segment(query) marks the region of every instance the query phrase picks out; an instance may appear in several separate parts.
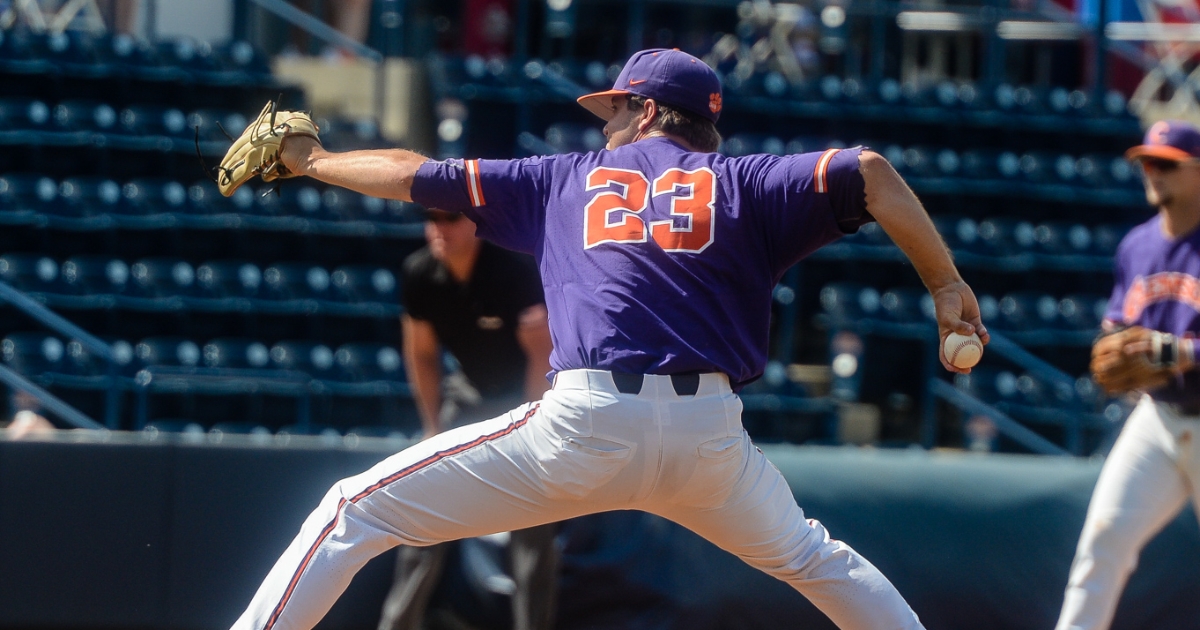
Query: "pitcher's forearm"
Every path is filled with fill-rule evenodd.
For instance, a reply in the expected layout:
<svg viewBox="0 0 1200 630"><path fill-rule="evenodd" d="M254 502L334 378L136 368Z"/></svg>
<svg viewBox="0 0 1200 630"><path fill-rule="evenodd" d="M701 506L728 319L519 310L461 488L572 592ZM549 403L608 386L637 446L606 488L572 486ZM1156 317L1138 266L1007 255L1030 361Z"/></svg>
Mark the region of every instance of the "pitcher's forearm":
<svg viewBox="0 0 1200 630"><path fill-rule="evenodd" d="M912 263L927 288L932 292L951 284L963 282L949 251L920 202L887 161L876 153L864 152L860 160L860 170L864 178L868 211Z"/></svg>
<svg viewBox="0 0 1200 630"><path fill-rule="evenodd" d="M401 149L364 150L339 153L331 152L305 137L287 138L283 145L282 161L292 172L310 177L329 184L345 188L373 197L411 201L411 188L417 169L429 159L419 154Z"/></svg>

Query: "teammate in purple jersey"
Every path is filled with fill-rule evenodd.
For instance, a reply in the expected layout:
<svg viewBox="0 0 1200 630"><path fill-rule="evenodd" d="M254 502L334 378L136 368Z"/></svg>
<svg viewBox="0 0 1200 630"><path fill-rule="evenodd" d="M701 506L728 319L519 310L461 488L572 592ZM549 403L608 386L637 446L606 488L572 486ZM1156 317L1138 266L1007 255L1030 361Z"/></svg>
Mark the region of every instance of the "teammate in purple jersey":
<svg viewBox="0 0 1200 630"><path fill-rule="evenodd" d="M1156 335L1160 354L1174 355L1174 365L1155 387L1146 387L1104 464L1094 490L1072 567L1057 630L1103 630L1110 626L1119 596L1143 546L1176 516L1190 497L1200 517L1200 374L1196 367L1195 337L1200 334L1200 130L1184 121L1157 121L1146 133L1144 144L1129 150L1126 157L1139 163L1144 171L1147 202L1159 209L1155 217L1133 229L1122 241L1116 253L1114 287L1103 326L1108 329L1137 326L1169 335ZM1124 347L1126 354L1151 353L1153 347Z"/></svg>
<svg viewBox="0 0 1200 630"><path fill-rule="evenodd" d="M605 119L606 151L515 160L432 160L404 150L330 153L302 136L286 138L282 159L290 171L371 195L464 212L478 224L478 234L503 246L532 253L540 265L553 340L553 388L541 399L498 418L436 435L335 486L310 516L234 627L243 630L312 628L368 559L398 544L426 545L618 509L645 510L681 524L767 573L787 582L844 629L921 629L918 618L890 582L871 563L803 514L783 477L750 441L742 427L738 388L760 376L766 364L771 291L785 269L824 244L875 219L909 257L934 298L940 335L977 333L987 341L975 297L960 275L922 206L885 159L861 148L803 155L727 158L714 152L720 141L715 125L722 108L720 80L703 62L681 51L647 50L631 57L611 90L582 97L580 104Z"/></svg>

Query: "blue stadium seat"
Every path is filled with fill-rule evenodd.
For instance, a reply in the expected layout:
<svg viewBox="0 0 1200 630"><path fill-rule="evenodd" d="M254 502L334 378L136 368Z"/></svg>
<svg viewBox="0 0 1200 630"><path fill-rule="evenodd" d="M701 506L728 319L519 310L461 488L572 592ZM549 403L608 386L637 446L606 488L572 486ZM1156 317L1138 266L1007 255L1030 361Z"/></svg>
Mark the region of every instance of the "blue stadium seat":
<svg viewBox="0 0 1200 630"><path fill-rule="evenodd" d="M986 365L982 365L972 368L971 374L956 374L953 379L956 388L982 401L993 404L1005 400L1013 400L1017 393L1016 386L1016 375L1009 371Z"/></svg>
<svg viewBox="0 0 1200 630"><path fill-rule="evenodd" d="M330 275L325 268L310 263L292 262L280 262L272 265L265 270L263 274L266 298L277 300L316 299L325 299L331 295Z"/></svg>
<svg viewBox="0 0 1200 630"><path fill-rule="evenodd" d="M188 211L193 214L202 215L232 213L256 213L256 197L252 186L243 186L237 189L231 197L224 197L219 191L214 181L198 181L187 188L188 203Z"/></svg>
<svg viewBox="0 0 1200 630"><path fill-rule="evenodd" d="M67 342L63 366L64 372L74 375L85 376L99 376L108 374L108 362L92 353L85 345L75 339ZM112 352L118 375L132 376L138 365L134 360L134 352L133 347L128 341L120 339L108 339L107 342Z"/></svg>
<svg viewBox="0 0 1200 630"><path fill-rule="evenodd" d="M826 137L811 136L806 135L794 137L785 144L785 152L788 154L795 154L817 152L821 152L831 148L845 148L846 144L838 140ZM881 150L881 147L876 147L877 150Z"/></svg>
<svg viewBox="0 0 1200 630"><path fill-rule="evenodd" d="M199 296L209 298L257 298L262 288L262 270L256 265L250 262L230 260L206 261L196 268L196 279Z"/></svg>
<svg viewBox="0 0 1200 630"><path fill-rule="evenodd" d="M390 381L405 381L403 362L398 351L390 345L375 343L351 343L340 346L334 353L334 358L338 375L343 380L355 382L383 380Z"/></svg>
<svg viewBox="0 0 1200 630"><path fill-rule="evenodd" d="M1059 301L1059 312L1064 325L1077 330L1097 330L1107 308L1108 297L1097 294L1069 294Z"/></svg>
<svg viewBox="0 0 1200 630"><path fill-rule="evenodd" d="M337 187L330 187L321 192L320 196L321 206L323 210L321 214L322 218L333 220L363 220L368 218L366 204L368 198L356 192ZM377 213L383 210L383 204L379 204L380 207L376 208Z"/></svg>
<svg viewBox="0 0 1200 630"><path fill-rule="evenodd" d="M960 167L959 172L960 176L976 179L993 179L1002 177L1000 170L1000 158L1001 152L994 149L980 148L973 148L963 151L959 156Z"/></svg>
<svg viewBox="0 0 1200 630"><path fill-rule="evenodd" d="M142 431L151 432L174 433L187 434L201 436L205 433L204 427L200 424L192 420L182 419L157 419L147 423Z"/></svg>
<svg viewBox="0 0 1200 630"><path fill-rule="evenodd" d="M769 154L782 155L788 152L788 147L782 139L777 136L764 134L739 133L725 139L722 145L723 152L732 157L757 154Z"/></svg>
<svg viewBox="0 0 1200 630"><path fill-rule="evenodd" d="M269 354L272 366L279 369L303 372L319 379L335 378L335 363L333 350L328 346L318 342L306 340L290 340L280 342L271 347Z"/></svg>
<svg viewBox="0 0 1200 630"><path fill-rule="evenodd" d="M0 205L12 207L26 207L36 210L44 210L57 202L59 187L55 180L45 175L37 173L8 173L0 176Z"/></svg>
<svg viewBox="0 0 1200 630"><path fill-rule="evenodd" d="M130 277L129 265L120 259L108 256L73 256L62 263L62 279L68 292L77 295L119 295L125 293Z"/></svg>
<svg viewBox="0 0 1200 630"><path fill-rule="evenodd" d="M275 192L270 192L277 187L273 184L261 186L256 197L256 211L261 214L269 216L293 216L311 219L325 219L321 193L317 187L306 184L279 186Z"/></svg>
<svg viewBox="0 0 1200 630"><path fill-rule="evenodd" d="M1082 254L1090 253L1092 246L1092 234L1088 227L1080 223L1057 222L1047 222L1037 225L1034 229L1034 238L1037 250L1049 254L1061 255Z"/></svg>
<svg viewBox="0 0 1200 630"><path fill-rule="evenodd" d="M59 337L42 332L17 332L8 334L0 343L0 351L6 364L14 370L27 375L37 375L50 372L59 373L63 372L63 361L65 354L65 344Z"/></svg>
<svg viewBox="0 0 1200 630"><path fill-rule="evenodd" d="M397 280L391 270L382 267L366 265L349 265L336 268L330 277L336 297L348 302L376 302L392 304L397 303Z"/></svg>
<svg viewBox="0 0 1200 630"><path fill-rule="evenodd" d="M248 368L261 369L270 367L270 353L268 347L260 341L243 338L217 338L210 341L203 346L202 353L204 363L207 367L220 368Z"/></svg>
<svg viewBox="0 0 1200 630"><path fill-rule="evenodd" d="M121 110L119 114L119 129L126 133L137 135L158 135L174 137L192 137L192 131L187 125L187 117L179 108L154 105L132 105Z"/></svg>
<svg viewBox="0 0 1200 630"><path fill-rule="evenodd" d="M980 222L979 227L979 235L987 252L994 255L1009 255L1032 252L1036 244L1034 232L1035 228L1032 223L1012 217L993 217Z"/></svg>
<svg viewBox="0 0 1200 630"><path fill-rule="evenodd" d="M72 217L88 217L117 211L122 200L122 188L117 182L103 177L82 176L65 178L59 185L59 203L52 206L54 213Z"/></svg>
<svg viewBox="0 0 1200 630"><path fill-rule="evenodd" d="M939 233L951 249L958 251L973 251L983 249L982 239L979 233L979 225L975 220L968 217L949 215L936 215L931 218Z"/></svg>
<svg viewBox="0 0 1200 630"><path fill-rule="evenodd" d="M167 366L196 367L200 365L202 355L200 346L193 341L182 337L166 336L158 336L141 339L134 347L135 360L140 364L146 366L160 365Z"/></svg>
<svg viewBox="0 0 1200 630"><path fill-rule="evenodd" d="M224 110L203 109L190 112L187 117L187 125L190 130L198 127L200 139L204 141L210 141L229 142L226 133L235 138L243 131L250 121L240 112Z"/></svg>
<svg viewBox="0 0 1200 630"><path fill-rule="evenodd" d="M934 320L934 304L932 298L925 289L914 287L897 287L884 292L879 299L880 311L887 319L902 323L913 323L928 322Z"/></svg>
<svg viewBox="0 0 1200 630"><path fill-rule="evenodd" d="M46 128L50 121L51 110L45 102L37 99L24 97L6 97L0 99L0 130L42 130Z"/></svg>
<svg viewBox="0 0 1200 630"><path fill-rule="evenodd" d="M33 33L28 29L7 29L0 32L0 67L9 71L23 74L46 73L53 69L53 64L48 60L47 39L45 35Z"/></svg>
<svg viewBox="0 0 1200 630"><path fill-rule="evenodd" d="M827 285L821 289L819 296L820 302L825 312L837 318L855 319L876 316L880 310L880 294L876 289L856 283L844 282L835 282Z"/></svg>
<svg viewBox="0 0 1200 630"><path fill-rule="evenodd" d="M228 421L215 423L208 431L211 434L229 434L259 436L271 436L271 431L267 427L251 422L239 422Z"/></svg>
<svg viewBox="0 0 1200 630"><path fill-rule="evenodd" d="M1114 255L1120 242L1133 226L1126 223L1106 223L1092 227L1092 233L1094 246L1094 250L1097 254L1108 255Z"/></svg>
<svg viewBox="0 0 1200 630"><path fill-rule="evenodd" d="M547 127L544 137L545 141L560 152L586 152L599 151L605 147L607 140L603 134L596 126L571 123L554 123Z"/></svg>
<svg viewBox="0 0 1200 630"><path fill-rule="evenodd" d="M196 280L194 267L182 259L171 257L153 257L137 260L130 268L131 281L127 290L132 296L150 298L156 298L191 295L196 292Z"/></svg>
<svg viewBox="0 0 1200 630"><path fill-rule="evenodd" d="M60 102L52 109L52 117L57 128L64 131L80 131L109 132L116 131L118 119L116 110L109 104L93 100L79 99L72 99Z"/></svg>
<svg viewBox="0 0 1200 630"><path fill-rule="evenodd" d="M999 308L1000 320L1006 330L1023 331L1034 330L1055 327L1059 322L1058 300L1047 294L1031 291L1020 291L1007 294L999 302Z"/></svg>
<svg viewBox="0 0 1200 630"><path fill-rule="evenodd" d="M145 178L132 180L122 186L122 203L116 207L122 214L137 215L147 215L185 211L188 200L187 189L180 183L174 180Z"/></svg>
<svg viewBox="0 0 1200 630"><path fill-rule="evenodd" d="M59 293L64 291L58 261L40 254L11 253L0 256L0 279L21 290L34 292Z"/></svg>

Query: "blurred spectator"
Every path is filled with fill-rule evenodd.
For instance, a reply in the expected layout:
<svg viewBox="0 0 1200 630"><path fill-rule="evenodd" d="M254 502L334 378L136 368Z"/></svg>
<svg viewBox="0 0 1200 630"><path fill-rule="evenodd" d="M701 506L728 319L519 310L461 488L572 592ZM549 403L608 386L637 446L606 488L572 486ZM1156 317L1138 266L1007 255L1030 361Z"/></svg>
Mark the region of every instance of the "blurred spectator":
<svg viewBox="0 0 1200 630"><path fill-rule="evenodd" d="M56 430L53 424L39 413L40 409L37 399L28 393L17 390L10 396L10 403L13 413L12 420L4 430L4 437L13 440L50 433Z"/></svg>
<svg viewBox="0 0 1200 630"><path fill-rule="evenodd" d="M465 27L463 38L464 52L469 55L478 55L486 58L503 57L509 55L513 28L513 0L463 0L464 21Z"/></svg>
<svg viewBox="0 0 1200 630"><path fill-rule="evenodd" d="M137 35L139 30L138 23L141 8L139 0L98 0L97 5L100 9L110 30L116 33L128 35Z"/></svg>

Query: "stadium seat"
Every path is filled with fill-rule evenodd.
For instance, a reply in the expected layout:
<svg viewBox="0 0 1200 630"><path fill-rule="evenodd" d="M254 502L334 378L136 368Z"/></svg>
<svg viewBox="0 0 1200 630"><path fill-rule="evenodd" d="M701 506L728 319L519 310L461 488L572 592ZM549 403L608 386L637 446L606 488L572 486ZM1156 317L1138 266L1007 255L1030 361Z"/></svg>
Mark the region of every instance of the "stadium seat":
<svg viewBox="0 0 1200 630"><path fill-rule="evenodd" d="M55 293L61 293L64 289L60 274L60 270L58 262L51 258L38 254L29 254L11 253L0 256L0 279L23 291Z"/></svg>
<svg viewBox="0 0 1200 630"><path fill-rule="evenodd" d="M403 364L399 352L390 345L375 343L351 343L340 346L334 354L337 373L342 380L357 382L382 380L393 381L405 381Z"/></svg>
<svg viewBox="0 0 1200 630"><path fill-rule="evenodd" d="M335 296L344 301L351 302L376 302L392 304L397 303L397 284L395 275L387 268L365 265L350 265L336 268L330 277Z"/></svg>
<svg viewBox="0 0 1200 630"><path fill-rule="evenodd" d="M39 173L8 173L0 176L0 205L11 207L26 207L37 210L45 210L57 202L59 187L56 181L50 177Z"/></svg>
<svg viewBox="0 0 1200 630"><path fill-rule="evenodd" d="M275 300L323 299L331 295L330 276L327 270L320 266L307 263L287 262L274 264L264 270L263 276L265 289L264 297Z"/></svg>
<svg viewBox="0 0 1200 630"><path fill-rule="evenodd" d="M272 192L276 187L272 184L265 184L259 188L259 193L256 197L256 212L268 216L292 216L310 219L324 219L321 192L317 187L307 184L300 184L284 186L279 186L277 192Z"/></svg>
<svg viewBox="0 0 1200 630"><path fill-rule="evenodd" d="M935 317L933 300L929 293L924 288L910 287L897 287L884 292L879 299L879 310L887 319L902 323L916 323L933 321Z"/></svg>
<svg viewBox="0 0 1200 630"><path fill-rule="evenodd" d="M1122 223L1107 223L1098 225L1092 228L1093 245L1094 251L1098 254L1107 255L1111 256L1115 253L1120 242L1132 227L1130 224Z"/></svg>
<svg viewBox="0 0 1200 630"><path fill-rule="evenodd" d="M544 137L547 143L552 146L560 152L589 152L601 150L605 147L607 140L601 131L593 125L586 125L571 123L555 123L547 127Z"/></svg>
<svg viewBox="0 0 1200 630"><path fill-rule="evenodd" d="M119 116L119 128L122 132L137 135L158 135L174 137L192 137L192 131L187 125L187 119L184 113L178 108L153 105L133 105L121 110Z"/></svg>
<svg viewBox="0 0 1200 630"><path fill-rule="evenodd" d="M979 234L979 225L975 220L967 217L948 215L936 215L931 218L939 233L951 249L969 251L977 250L982 248L982 239Z"/></svg>
<svg viewBox="0 0 1200 630"><path fill-rule="evenodd" d="M122 188L116 181L102 177L80 176L65 178L59 185L59 203L51 206L57 214L75 217L85 217L99 215L117 211L122 200Z"/></svg>
<svg viewBox="0 0 1200 630"><path fill-rule="evenodd" d="M144 366L162 365L166 366L195 367L199 366L201 361L201 350L199 345L192 341L185 338L168 336L151 337L140 340L134 347L134 355L137 362Z"/></svg>
<svg viewBox="0 0 1200 630"><path fill-rule="evenodd" d="M204 426L192 420L180 419L157 419L147 423L144 427L142 431L152 432L175 433L196 435L201 437L205 432Z"/></svg>
<svg viewBox="0 0 1200 630"><path fill-rule="evenodd" d="M77 295L119 295L124 293L129 282L130 272L129 265L120 259L107 256L73 256L62 263L62 279L68 292Z"/></svg>
<svg viewBox="0 0 1200 630"><path fill-rule="evenodd" d="M196 291L195 267L182 259L170 257L141 258L130 266L130 276L132 280L129 284L129 293L136 297L155 298L193 295Z"/></svg>
<svg viewBox="0 0 1200 630"><path fill-rule="evenodd" d="M1037 250L1043 253L1059 255L1086 254L1091 251L1092 243L1092 233L1085 225L1077 223L1059 222L1047 222L1037 225L1034 229L1034 239Z"/></svg>
<svg viewBox="0 0 1200 630"><path fill-rule="evenodd" d="M278 369L299 371L320 379L333 378L335 365L334 352L329 346L318 342L306 340L290 340L279 342L270 348L269 355L272 366Z"/></svg>
<svg viewBox="0 0 1200 630"><path fill-rule="evenodd" d="M65 354L65 344L59 337L42 332L17 332L8 334L0 343L0 351L6 364L13 369L25 375L37 375L50 372L59 373L63 372L63 361Z"/></svg>
<svg viewBox="0 0 1200 630"><path fill-rule="evenodd" d="M71 340L66 343L64 359L62 363L64 372L69 374L83 376L102 376L108 373L108 362L94 354L82 343L76 340ZM138 365L134 360L134 352L133 347L128 341L120 339L106 340L113 354L116 371L119 375L132 376Z"/></svg>
<svg viewBox="0 0 1200 630"><path fill-rule="evenodd" d="M251 422L240 422L226 421L216 423L210 427L208 432L211 434L229 434L259 436L271 436L271 431L267 427Z"/></svg>
<svg viewBox="0 0 1200 630"><path fill-rule="evenodd" d="M230 198L222 196L213 180L196 182L187 188L188 203L188 211L193 214L202 215L232 213L243 213L252 214L256 212L256 196L251 186L243 186L237 189Z"/></svg>
<svg viewBox="0 0 1200 630"><path fill-rule="evenodd" d="M35 98L21 97L6 97L0 99L0 130L44 130L50 121L51 108L44 102Z"/></svg>
<svg viewBox="0 0 1200 630"><path fill-rule="evenodd" d="M196 279L199 296L207 298L254 298L259 296L262 288L262 271L258 266L250 262L229 260L206 261L196 268Z"/></svg>
<svg viewBox="0 0 1200 630"><path fill-rule="evenodd" d="M1008 330L1023 331L1042 329L1057 326L1059 319L1058 300L1049 295L1033 291L1020 291L1007 294L999 301L999 315L1004 328Z"/></svg>
<svg viewBox="0 0 1200 630"><path fill-rule="evenodd" d="M179 182L167 179L146 179L134 179L122 186L122 203L117 206L121 213L133 215L147 215L185 211L188 200L187 189Z"/></svg>
<svg viewBox="0 0 1200 630"><path fill-rule="evenodd" d="M875 289L861 284L845 282L835 282L827 285L821 289L819 296L820 302L825 312L839 319L855 319L874 316L878 314L880 309L880 293Z"/></svg>
<svg viewBox="0 0 1200 630"><path fill-rule="evenodd" d="M82 131L105 132L117 131L117 112L111 105L97 101L72 99L60 102L52 109L52 117L57 128L64 131Z"/></svg>
<svg viewBox="0 0 1200 630"><path fill-rule="evenodd" d="M189 129L198 129L200 140L207 141L230 142L226 133L235 138L243 131L250 121L240 112L224 110L202 109L189 113L187 117L187 125Z"/></svg>
<svg viewBox="0 0 1200 630"><path fill-rule="evenodd" d="M1107 308L1108 300L1106 296L1095 294L1071 294L1066 296L1059 301L1059 314L1064 325L1077 330L1098 330Z"/></svg>
<svg viewBox="0 0 1200 630"><path fill-rule="evenodd" d="M1035 229L1032 223L1012 217L993 217L980 222L978 229L980 238L987 252L994 255L1010 255L1031 252L1036 244L1034 233Z"/></svg>
<svg viewBox="0 0 1200 630"><path fill-rule="evenodd" d="M323 210L322 217L328 220L339 220L346 221L372 218L367 208L367 202L369 198L356 192L336 187L330 187L321 192L320 197L321 206ZM376 216L384 210L384 204L372 201L371 204L377 206L373 211Z"/></svg>
<svg viewBox="0 0 1200 630"><path fill-rule="evenodd" d="M261 369L270 367L270 355L268 347L260 341L243 338L217 338L210 341L203 346L202 351L204 366L215 368L248 368Z"/></svg>

